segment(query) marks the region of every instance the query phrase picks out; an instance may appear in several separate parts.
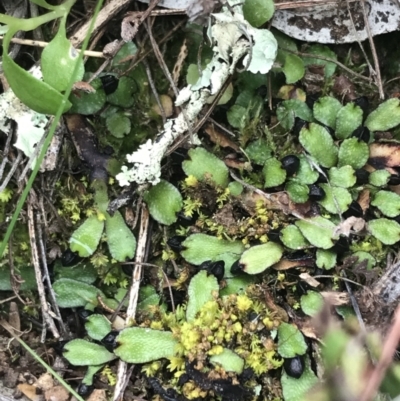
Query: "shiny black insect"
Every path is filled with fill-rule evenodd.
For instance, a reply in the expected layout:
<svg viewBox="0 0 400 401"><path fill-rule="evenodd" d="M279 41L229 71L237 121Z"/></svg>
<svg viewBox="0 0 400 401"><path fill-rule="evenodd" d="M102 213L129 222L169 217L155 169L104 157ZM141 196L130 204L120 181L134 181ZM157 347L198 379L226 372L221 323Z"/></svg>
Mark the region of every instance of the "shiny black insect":
<svg viewBox="0 0 400 401"><path fill-rule="evenodd" d="M359 203L353 200L350 205L348 209L342 215L343 218L346 219L353 216L358 218L363 216L363 211Z"/></svg>
<svg viewBox="0 0 400 401"><path fill-rule="evenodd" d="M178 220L177 218L177 224L186 228L195 224L199 216L197 212L193 213L192 216L186 216L183 211L181 211L177 213Z"/></svg>
<svg viewBox="0 0 400 401"><path fill-rule="evenodd" d="M198 386L204 390L213 390L216 395L222 397L222 401L241 401L252 395L252 394L248 389L243 386L239 384L233 384L231 379L222 379L212 380L208 378L207 374L201 372L195 368L196 361L191 362L191 363L187 361L185 365L186 371L188 375Z"/></svg>
<svg viewBox="0 0 400 401"><path fill-rule="evenodd" d="M134 265L132 264L122 264L121 267L122 271L128 276L131 277L134 269Z"/></svg>
<svg viewBox="0 0 400 401"><path fill-rule="evenodd" d="M304 357L302 356L296 356L293 358L286 358L283 365L285 370L288 375L297 379L300 378L304 371L305 367Z"/></svg>
<svg viewBox="0 0 400 401"><path fill-rule="evenodd" d="M399 185L400 183L400 176L396 174L392 174L390 177L389 182L388 180L388 185Z"/></svg>
<svg viewBox="0 0 400 401"><path fill-rule="evenodd" d="M80 318L85 321L93 314L93 311L92 311L85 309L80 309L77 313Z"/></svg>
<svg viewBox="0 0 400 401"><path fill-rule="evenodd" d="M365 116L368 111L369 107L369 101L367 97L366 96L362 96L357 98L353 101L355 105L359 106L362 110Z"/></svg>
<svg viewBox="0 0 400 401"><path fill-rule="evenodd" d="M300 161L298 157L294 155L287 155L281 159L282 167L286 172L288 176L292 176L293 175L297 172L300 165Z"/></svg>
<svg viewBox="0 0 400 401"><path fill-rule="evenodd" d="M146 379L150 385L155 393L159 395L166 401L180 401L187 400L186 397L180 396L173 388L164 389L161 385L157 378L151 377L150 377Z"/></svg>
<svg viewBox="0 0 400 401"><path fill-rule="evenodd" d="M319 186L315 184L311 184L310 186L309 184L309 199L313 201L319 201L324 199L326 195L324 189Z"/></svg>
<svg viewBox="0 0 400 401"><path fill-rule="evenodd" d="M331 249L331 251L336 252L339 257L343 255L345 253L349 251L350 247L350 240L348 237L340 236L336 243L335 244Z"/></svg>
<svg viewBox="0 0 400 401"><path fill-rule="evenodd" d="M351 136L354 137L358 138L359 141L362 141L368 143L370 139L370 131L367 127L361 126L354 130Z"/></svg>
<svg viewBox="0 0 400 401"><path fill-rule="evenodd" d="M119 79L117 78L113 75L105 75L101 77L100 78L102 85L103 89L106 95L109 95L113 93L117 90L119 83Z"/></svg>
<svg viewBox="0 0 400 401"><path fill-rule="evenodd" d="M119 333L120 332L115 330L110 332L100 341L101 343L108 351L113 352L113 351L117 346L118 345L116 339Z"/></svg>
<svg viewBox="0 0 400 401"><path fill-rule="evenodd" d="M184 236L173 236L167 240L167 244L172 250L176 252L180 252L186 248L181 244L185 241L186 237Z"/></svg>
<svg viewBox="0 0 400 401"><path fill-rule="evenodd" d="M201 270L205 270L210 274L214 275L217 279L219 282L223 279L225 271L225 262L223 261L215 261L217 262L210 261L206 261L200 264L199 269Z"/></svg>
<svg viewBox="0 0 400 401"><path fill-rule="evenodd" d="M70 341L68 340L62 340L57 342L52 345L53 349L55 350L58 355L62 356L62 354L64 350L65 345Z"/></svg>
<svg viewBox="0 0 400 401"><path fill-rule="evenodd" d="M75 252L71 251L68 247L62 254L61 259L61 263L63 267L71 267L77 265L83 258L79 256L79 254Z"/></svg>
<svg viewBox="0 0 400 401"><path fill-rule="evenodd" d="M237 275L243 273L243 265L239 263L240 261L241 260L237 260L237 261L233 263L230 270L233 275Z"/></svg>
<svg viewBox="0 0 400 401"><path fill-rule="evenodd" d="M300 119L302 118L296 117L295 120L294 125L292 129L292 133L297 136L299 135L301 130L303 127L307 127L308 123L307 121Z"/></svg>
<svg viewBox="0 0 400 401"><path fill-rule="evenodd" d="M306 99L306 103L308 107L312 110L315 102L321 97L321 93L315 93L313 94L307 94Z"/></svg>
<svg viewBox="0 0 400 401"><path fill-rule="evenodd" d="M271 229L273 230L269 230L267 235L269 240L278 243L282 243L281 238L281 230L279 229Z"/></svg>
<svg viewBox="0 0 400 401"><path fill-rule="evenodd" d="M363 185L368 183L369 181L369 177L370 173L367 171L363 169L359 169L355 171L356 179L356 183L359 185Z"/></svg>
<svg viewBox="0 0 400 401"><path fill-rule="evenodd" d="M81 396L86 397L90 395L93 391L94 390L94 386L92 385L87 385L83 383L81 383L78 388L77 391L77 393Z"/></svg>

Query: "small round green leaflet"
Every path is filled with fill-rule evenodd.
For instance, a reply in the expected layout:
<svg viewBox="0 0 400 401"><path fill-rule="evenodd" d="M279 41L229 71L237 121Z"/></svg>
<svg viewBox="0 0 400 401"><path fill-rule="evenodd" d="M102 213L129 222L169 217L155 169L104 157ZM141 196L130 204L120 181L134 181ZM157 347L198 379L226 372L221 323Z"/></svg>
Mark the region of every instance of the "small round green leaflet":
<svg viewBox="0 0 400 401"><path fill-rule="evenodd" d="M289 225L281 230L281 240L284 245L291 249L297 250L304 249L310 247L310 244L303 235L299 229L299 228L294 225Z"/></svg>
<svg viewBox="0 0 400 401"><path fill-rule="evenodd" d="M97 300L97 296L101 296L102 300L106 298L104 294L100 290L94 286L83 282L67 278L63 278L58 280L53 284L53 288L56 295L56 300L59 307L64 308L81 307L90 304L97 306L98 302Z"/></svg>
<svg viewBox="0 0 400 401"><path fill-rule="evenodd" d="M93 339L99 341L103 339L111 330L111 324L109 320L105 316L98 314L90 315L85 323L85 328L89 336Z"/></svg>
<svg viewBox="0 0 400 401"><path fill-rule="evenodd" d="M370 253L363 251L358 251L354 253L353 256L358 257L358 261L357 264L362 262L367 261L367 270L369 270L373 268L376 264L376 260Z"/></svg>
<svg viewBox="0 0 400 401"><path fill-rule="evenodd" d="M316 254L316 263L317 267L327 270L331 269L336 266L337 259L337 255L336 253L329 250L321 249L317 249Z"/></svg>
<svg viewBox="0 0 400 401"><path fill-rule="evenodd" d="M248 146L245 149L245 151L250 160L256 164L260 165L264 164L266 160L270 158L272 154L272 150L268 145L266 140L262 138L257 139L257 140L250 142Z"/></svg>
<svg viewBox="0 0 400 401"><path fill-rule="evenodd" d="M396 98L391 98L382 103L378 108L369 114L365 122L365 126L371 131L384 131L389 130L395 127L400 124L400 99Z"/></svg>
<svg viewBox="0 0 400 401"><path fill-rule="evenodd" d="M390 217L397 217L400 213L400 196L393 192L387 191L378 191L375 195L373 200L371 203L372 205L377 207L385 216Z"/></svg>
<svg viewBox="0 0 400 401"><path fill-rule="evenodd" d="M182 167L186 175L192 175L200 181L208 181L212 182L216 185L225 188L228 184L228 169L224 163L214 155L203 148L199 147L194 149L190 149L188 153L190 160L186 160L182 163Z"/></svg>
<svg viewBox="0 0 400 401"><path fill-rule="evenodd" d="M303 62L304 60L305 65L320 65L324 66L325 77L328 78L332 76L337 68L336 64L319 58L309 57L303 57ZM334 51L333 51L327 46L319 44L314 44L307 49L307 53L310 54L324 57L330 59L337 60L337 57Z"/></svg>
<svg viewBox="0 0 400 401"><path fill-rule="evenodd" d="M351 166L346 165L339 168L333 167L328 171L329 180L332 186L340 187L345 188L349 188L354 186L356 182L355 172Z"/></svg>
<svg viewBox="0 0 400 401"><path fill-rule="evenodd" d="M188 296L189 298L186 311L186 316L188 323L194 320L197 314L206 302L213 300L213 292L218 292L219 286L216 278L213 274L208 276L206 271L202 270L193 277L189 285L188 292Z"/></svg>
<svg viewBox="0 0 400 401"><path fill-rule="evenodd" d="M272 0L245 0L243 7L243 13L244 17L252 26L257 28L259 27L271 19L273 15L275 10L274 1Z"/></svg>
<svg viewBox="0 0 400 401"><path fill-rule="evenodd" d="M295 117L298 117L304 120L309 122L313 121L313 117L312 112L305 102L303 102L297 99L293 99L284 101L277 107L277 117L280 123L285 129L290 130L292 129L294 125Z"/></svg>
<svg viewBox="0 0 400 401"><path fill-rule="evenodd" d="M244 361L239 355L232 351L224 347L222 354L214 355L210 357L210 361L213 365L217 364L221 365L226 372L234 372L238 374L242 373L244 366Z"/></svg>
<svg viewBox="0 0 400 401"><path fill-rule="evenodd" d="M327 249L331 248L334 244L332 240L333 232L335 228L335 224L331 222L331 221L320 216L316 216L308 219L300 220L296 221L296 225L300 230L307 240L313 245L318 248Z"/></svg>
<svg viewBox="0 0 400 401"><path fill-rule="evenodd" d="M337 115L339 111L342 107L341 103L336 99L330 96L322 97L315 102L313 108L314 118L325 125L335 129Z"/></svg>
<svg viewBox="0 0 400 401"><path fill-rule="evenodd" d="M339 149L338 158L339 156L338 166L341 167L347 165L351 166L355 170L362 168L366 163L369 157L369 147L365 142L357 140L359 139L354 137L353 138L349 138L343 141Z"/></svg>
<svg viewBox="0 0 400 401"><path fill-rule="evenodd" d="M127 108L133 106L135 99L134 95L138 89L137 85L133 79L125 76L120 78L117 90L113 93L107 96L107 101L113 105Z"/></svg>
<svg viewBox="0 0 400 401"><path fill-rule="evenodd" d="M81 339L75 339L68 342L64 347L63 356L67 359L70 364L77 366L99 365L107 363L111 361L117 357L114 354L109 352L106 348L100 345Z"/></svg>
<svg viewBox="0 0 400 401"><path fill-rule="evenodd" d="M311 368L311 364L308 357L306 359L306 364L305 368L301 377L297 379L288 375L284 370L281 379L283 398L286 401L307 401L313 398L307 395L307 394L314 386L318 384L319 380Z"/></svg>
<svg viewBox="0 0 400 401"><path fill-rule="evenodd" d="M392 245L400 240L400 225L395 221L384 218L376 219L368 222L368 229L371 233L374 236L384 244L387 245Z"/></svg>
<svg viewBox="0 0 400 401"><path fill-rule="evenodd" d="M302 334L295 325L290 324L282 322L278 329L278 353L284 358L292 358L298 355L303 355L307 350L307 345Z"/></svg>
<svg viewBox="0 0 400 401"><path fill-rule="evenodd" d="M321 294L315 291L308 291L308 293L302 296L300 300L301 308L304 313L309 316L314 316L321 311L322 308L324 303L324 300Z"/></svg>
<svg viewBox="0 0 400 401"><path fill-rule="evenodd" d="M286 83L289 84L294 83L302 79L305 73L304 63L302 59L298 56L293 54L286 54L285 61L282 70L285 75L286 79Z"/></svg>
<svg viewBox="0 0 400 401"><path fill-rule="evenodd" d="M210 260L215 261L220 260L221 254L230 253L237 255L236 260L238 259L244 250L244 244L240 241L230 241L219 239L215 237L200 233L190 235L182 244L185 248L181 253L185 260L190 263L195 265L199 265L205 261Z"/></svg>
<svg viewBox="0 0 400 401"><path fill-rule="evenodd" d="M361 108L353 103L348 103L340 109L337 115L336 124L335 136L339 139L345 139L349 137L362 123L363 116L363 112Z"/></svg>
<svg viewBox="0 0 400 401"><path fill-rule="evenodd" d="M236 182L230 182L228 186L229 192L230 190L231 195L235 196L239 196L243 191L243 185L238 182L234 181Z"/></svg>
<svg viewBox="0 0 400 401"><path fill-rule="evenodd" d="M102 109L106 101L106 95L102 86L101 80L98 77L91 82L91 86L95 89L95 92L87 93L80 91L77 93L71 93L69 100L72 104L70 112L75 113L86 115L91 115L96 113ZM84 79L87 79L91 78L89 74L85 74Z"/></svg>
<svg viewBox="0 0 400 401"><path fill-rule="evenodd" d="M336 214L340 214L346 211L349 207L352 201L352 198L350 193L347 189L343 188L330 186L329 184L320 184L320 186L325 192L326 196L320 201L317 202L322 205L329 213Z"/></svg>
<svg viewBox="0 0 400 401"><path fill-rule="evenodd" d="M84 222L78 229L74 231L69 241L71 250L78 253L82 257L88 257L92 255L96 250L100 241L101 236L103 232L104 226L104 221L101 221L94 215L87 218Z"/></svg>
<svg viewBox="0 0 400 401"><path fill-rule="evenodd" d="M117 113L109 116L106 120L106 124L107 128L114 137L118 138L122 138L126 135L130 133L131 127L131 122L129 118L122 113Z"/></svg>
<svg viewBox="0 0 400 401"><path fill-rule="evenodd" d="M369 176L369 184L370 184L377 187L381 187L386 186L389 181L390 177L390 173L387 170L383 169L381 170L377 170L372 172Z"/></svg>
<svg viewBox="0 0 400 401"><path fill-rule="evenodd" d="M125 362L138 364L145 363L164 358L174 357L175 349L177 342L171 332L154 330L145 328L133 327L122 330L116 339L118 346L114 351L115 355Z"/></svg>
<svg viewBox="0 0 400 401"><path fill-rule="evenodd" d="M126 224L120 212L116 211L112 217L107 212L105 227L108 247L111 255L115 260L122 262L132 258L135 254L136 246L136 240L133 234L129 228Z"/></svg>
<svg viewBox="0 0 400 401"><path fill-rule="evenodd" d="M227 113L227 119L229 123L233 128L240 129L244 129L246 126L248 122L248 112L246 108L240 105L235 104L231 107L230 108Z"/></svg>
<svg viewBox="0 0 400 401"><path fill-rule="evenodd" d="M296 203L303 203L307 202L309 193L309 189L307 186L297 182L294 180L290 180L285 186L285 190L288 194L291 200Z"/></svg>
<svg viewBox="0 0 400 401"><path fill-rule="evenodd" d="M66 28L65 30L66 16L61 20L59 29L56 35L44 49L43 49L41 57L41 66L44 82L45 82L60 92L62 92L66 90L70 82L76 64L78 60L78 53L66 37ZM82 59L80 59L78 70L75 76L75 82L82 80L84 73L84 64Z"/></svg>
<svg viewBox="0 0 400 401"><path fill-rule="evenodd" d="M227 284L220 292L220 297L225 296L233 294L240 294L244 292L249 285L254 283L255 278L253 276L245 275L241 275L226 279Z"/></svg>
<svg viewBox="0 0 400 401"><path fill-rule="evenodd" d="M304 128L300 131L299 140L304 149L313 157L314 157L321 166L329 168L335 166L337 162L338 150L332 138L327 129L316 123L310 123L309 128Z"/></svg>
<svg viewBox="0 0 400 401"><path fill-rule="evenodd" d="M182 196L177 188L165 180L161 180L158 184L154 186L144 194L144 199L148 206L151 216L160 223L166 225L170 225L177 221L177 214L182 208Z"/></svg>
<svg viewBox="0 0 400 401"><path fill-rule="evenodd" d="M269 158L265 163L263 168L264 184L264 188L269 188L281 185L285 181L286 177L286 171L282 167L281 162L275 158Z"/></svg>
<svg viewBox="0 0 400 401"><path fill-rule="evenodd" d="M298 170L293 180L302 184L307 185L313 184L317 181L319 177L319 172L312 168L312 167L310 163L307 158L303 155L299 155L300 163L299 169Z"/></svg>
<svg viewBox="0 0 400 401"><path fill-rule="evenodd" d="M252 275L261 273L271 266L276 263L281 259L283 252L282 246L276 243L272 242L267 242L269 243L254 246L244 252L241 257L239 262L243 267L243 271L247 273Z"/></svg>
<svg viewBox="0 0 400 401"><path fill-rule="evenodd" d="M142 311L151 312L152 308L153 307L160 304L160 296L152 285L147 285L149 286L144 286L140 288L139 293L139 301L137 306L138 310Z"/></svg>

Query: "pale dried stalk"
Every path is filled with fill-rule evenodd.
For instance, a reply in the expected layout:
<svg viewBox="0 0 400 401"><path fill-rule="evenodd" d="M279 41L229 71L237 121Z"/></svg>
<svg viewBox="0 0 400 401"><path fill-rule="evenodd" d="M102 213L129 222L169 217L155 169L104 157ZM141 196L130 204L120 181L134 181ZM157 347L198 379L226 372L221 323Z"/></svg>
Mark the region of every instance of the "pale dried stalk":
<svg viewBox="0 0 400 401"><path fill-rule="evenodd" d="M127 314L125 322L127 327L131 325L135 317L139 294L140 283L142 272L142 263L145 257L146 252L148 228L149 226L149 213L146 205L142 202L141 215L141 219L136 252L135 261L135 266L132 275L132 282L129 293L129 302L127 310ZM113 401L121 400L122 398L124 390L130 377L127 373L128 369L128 364L120 359L118 364L117 381L114 391L113 397Z"/></svg>
<svg viewBox="0 0 400 401"><path fill-rule="evenodd" d="M46 298L43 281L39 258L39 255L36 243L36 236L34 216L33 207L30 201L28 207L28 225L30 241L32 258L32 262L34 267L37 286L40 301L43 318L56 340L60 337L59 333L49 309Z"/></svg>

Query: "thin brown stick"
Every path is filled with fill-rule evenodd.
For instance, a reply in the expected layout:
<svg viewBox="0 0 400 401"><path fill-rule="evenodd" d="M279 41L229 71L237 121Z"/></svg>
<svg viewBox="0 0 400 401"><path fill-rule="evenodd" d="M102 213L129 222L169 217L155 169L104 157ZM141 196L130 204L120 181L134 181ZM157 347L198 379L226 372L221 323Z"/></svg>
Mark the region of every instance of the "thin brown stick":
<svg viewBox="0 0 400 401"><path fill-rule="evenodd" d="M371 372L370 377L365 380L365 385L364 390L359 399L359 401L369 401L373 399L384 377L385 372L386 372L393 360L393 358L400 340L400 306L398 306L395 312L393 323L387 336L381 353L380 358L373 371Z"/></svg>
<svg viewBox="0 0 400 401"><path fill-rule="evenodd" d="M153 49L155 55L162 69L172 88L176 99L178 96L179 92L170 72L161 53L158 45L153 35L152 30L150 23L145 24L146 29L148 33ZM184 108L181 108L181 113L182 111L187 126L190 138L193 144L193 133L191 124ZM162 122L165 124L166 120Z"/></svg>
<svg viewBox="0 0 400 401"><path fill-rule="evenodd" d="M146 51L142 53L137 54L134 58L134 62L132 62L132 65L121 75L126 75L140 63L145 58L152 52L153 52L153 48L151 48ZM169 33L158 40L157 39L157 43L160 45L164 43L169 40L172 35L181 27L187 22L184 20L182 20L174 26Z"/></svg>
<svg viewBox="0 0 400 401"><path fill-rule="evenodd" d="M380 99L382 100L384 99L384 95L382 82L380 70L379 61L376 50L369 23L368 17L365 6L365 0L360 0L362 10L364 18L364 21L369 41L373 59L374 60L375 74L375 82L378 88Z"/></svg>

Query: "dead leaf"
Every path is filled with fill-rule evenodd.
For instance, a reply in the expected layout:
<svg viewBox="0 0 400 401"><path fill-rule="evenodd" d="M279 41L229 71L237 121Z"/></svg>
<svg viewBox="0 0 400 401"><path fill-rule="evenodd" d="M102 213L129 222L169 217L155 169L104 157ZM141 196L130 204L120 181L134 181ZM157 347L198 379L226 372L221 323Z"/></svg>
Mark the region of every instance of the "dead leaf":
<svg viewBox="0 0 400 401"><path fill-rule="evenodd" d="M32 401L41 401L43 400L43 396L36 393L37 389L36 387L27 383L22 383L17 386L17 387L22 393Z"/></svg>
<svg viewBox="0 0 400 401"><path fill-rule="evenodd" d="M307 273L301 273L299 276L301 279L314 288L319 286L320 284L320 282L311 276Z"/></svg>
<svg viewBox="0 0 400 401"><path fill-rule="evenodd" d="M173 104L172 100L169 96L164 94L159 96L161 104L164 110L165 115L167 118L172 116L173 112ZM162 115L159 107L156 103L153 107L153 109L157 114L161 116Z"/></svg>
<svg viewBox="0 0 400 401"><path fill-rule="evenodd" d="M367 189L363 189L359 195L357 201L361 207L361 209L363 210L364 214L369 207L370 205L370 191Z"/></svg>
<svg viewBox="0 0 400 401"><path fill-rule="evenodd" d="M370 145L370 156L367 163L377 169L381 169L389 167L398 167L400 164L400 145L396 143L374 143Z"/></svg>
<svg viewBox="0 0 400 401"><path fill-rule="evenodd" d="M213 124L210 123L205 126L204 130L207 134L212 142L224 148L228 147L232 149L237 152L240 152L240 147L217 127Z"/></svg>
<svg viewBox="0 0 400 401"><path fill-rule="evenodd" d="M92 393L87 400L88 401L107 401L108 399L106 395L106 391L103 389L95 389Z"/></svg>
<svg viewBox="0 0 400 401"><path fill-rule="evenodd" d="M54 387L54 381L52 375L49 373L45 373L41 375L37 381L36 380L35 386L44 391L48 390Z"/></svg>
<svg viewBox="0 0 400 401"><path fill-rule="evenodd" d="M320 293L323 297L330 305L337 306L345 305L349 303L350 299L348 293L343 292L327 291L326 292L322 292Z"/></svg>
<svg viewBox="0 0 400 401"><path fill-rule="evenodd" d="M76 92L79 91L86 93L95 93L96 91L96 89L88 83L86 82L80 81L73 83L72 91L79 97Z"/></svg>
<svg viewBox="0 0 400 401"><path fill-rule="evenodd" d="M51 388L45 391L45 400L48 401L67 401L69 398L69 393L63 386L59 385Z"/></svg>
<svg viewBox="0 0 400 401"><path fill-rule="evenodd" d="M363 230L365 226L365 221L364 219L351 216L336 226L334 232L334 236L344 235L349 238L350 233L353 232L357 233Z"/></svg>
<svg viewBox="0 0 400 401"><path fill-rule="evenodd" d="M306 257L308 258L296 259L298 260L288 259L282 259L276 264L272 266L272 268L278 271L286 270L297 267L301 267L308 266L310 267L314 265L315 261L316 260L312 257Z"/></svg>

